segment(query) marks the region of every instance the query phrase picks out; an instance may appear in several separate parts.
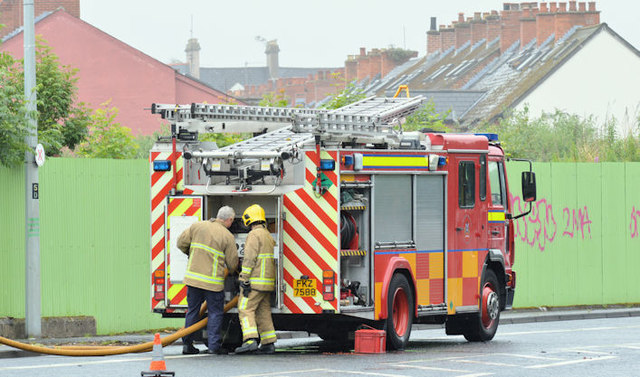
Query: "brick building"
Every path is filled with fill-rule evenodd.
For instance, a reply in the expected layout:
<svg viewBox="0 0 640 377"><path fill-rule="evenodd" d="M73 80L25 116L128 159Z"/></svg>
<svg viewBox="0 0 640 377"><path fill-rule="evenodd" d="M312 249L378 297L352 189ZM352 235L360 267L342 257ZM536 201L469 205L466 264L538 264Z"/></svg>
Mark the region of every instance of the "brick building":
<svg viewBox="0 0 640 377"><path fill-rule="evenodd" d="M157 60L128 45L62 9L38 15L35 25L36 35L41 35L59 58L60 63L77 69L77 100L85 103L91 108L97 108L103 103L110 101L110 105L120 109L116 120L122 125L132 129L133 133L148 135L159 129L163 121L146 109L153 103L182 103L201 102L216 103L238 101L198 80L178 73L172 67ZM20 28L5 36L0 47L0 51L7 52L19 60L23 55L23 34Z"/></svg>
<svg viewBox="0 0 640 377"><path fill-rule="evenodd" d="M398 85L408 84L413 95L422 94L433 100L437 113L450 111L449 120L466 128L485 122L492 122L503 116L505 110L528 108L533 117L543 112L552 113L557 109L584 117L593 116L596 121L603 122L614 117L618 120L618 135L625 135L631 131L640 110L640 52L620 36L605 23L600 23L600 11L596 9L596 2L540 2L504 3L502 11L475 12L473 17L466 18L459 12L457 20L436 29L436 20L432 17L430 28L427 32L426 56L395 69L379 84L366 86L367 94L393 95Z"/></svg>
<svg viewBox="0 0 640 377"><path fill-rule="evenodd" d="M280 50L276 40L266 42L265 54L267 63L265 67L243 67L217 68L199 67L199 56L200 46L193 37L186 46L187 63L171 65L179 71L199 79L215 88L254 105L267 93L284 94L293 105L313 106L327 97L343 90L347 82L367 80L369 82L383 78L393 69L410 58L417 56L417 52L398 49L373 49L367 52L365 48L360 48L360 54L347 56L344 67L324 68L279 67L278 54Z"/></svg>
<svg viewBox="0 0 640 377"><path fill-rule="evenodd" d="M6 26L0 30L0 40L23 25L23 0L0 0L0 23ZM80 7L79 0L56 0L38 1L36 0L34 6L34 14L37 16L41 14L59 9L63 9L68 13L80 19Z"/></svg>

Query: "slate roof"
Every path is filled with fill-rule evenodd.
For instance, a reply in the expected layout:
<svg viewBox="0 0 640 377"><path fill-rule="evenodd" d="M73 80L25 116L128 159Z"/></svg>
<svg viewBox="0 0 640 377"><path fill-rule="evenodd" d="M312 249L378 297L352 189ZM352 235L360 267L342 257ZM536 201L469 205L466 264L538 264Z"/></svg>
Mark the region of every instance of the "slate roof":
<svg viewBox="0 0 640 377"><path fill-rule="evenodd" d="M411 61L411 65L405 65L402 70L393 71L384 79L385 83L376 85L370 84L365 87L368 94L393 95L399 85L408 84L412 95L423 94L433 100L438 112L451 108L455 115L449 118L467 127L482 121L493 121L502 114L505 109L514 107L549 76L569 59L598 32L610 32L636 53L640 53L609 28L606 23L587 27L575 26L554 43L553 34L538 47L535 39L521 49L519 41L515 43L502 54L499 50L499 38L492 41L483 40L472 46L468 43L458 49L451 48L443 52L430 54L420 59Z"/></svg>
<svg viewBox="0 0 640 377"><path fill-rule="evenodd" d="M261 85L267 83L269 79L269 72L268 67L245 67L213 68L201 67L199 80L220 91L226 92L237 83L241 84L246 88L252 85ZM278 72L279 78L307 78L310 74L315 76L320 71L334 71L340 68L309 68L287 67L279 67ZM186 64L172 66L182 74L187 74L188 68Z"/></svg>

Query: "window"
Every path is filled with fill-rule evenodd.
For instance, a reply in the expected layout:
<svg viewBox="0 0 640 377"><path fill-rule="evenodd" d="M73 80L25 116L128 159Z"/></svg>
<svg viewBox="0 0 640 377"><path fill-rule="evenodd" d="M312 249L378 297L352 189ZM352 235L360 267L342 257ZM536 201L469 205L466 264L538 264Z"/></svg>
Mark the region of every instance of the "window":
<svg viewBox="0 0 640 377"><path fill-rule="evenodd" d="M473 208L475 203L475 163L472 161L461 161L459 164L458 174L459 182L459 204L460 208Z"/></svg>
<svg viewBox="0 0 640 377"><path fill-rule="evenodd" d="M492 204L495 205L500 205L504 206L503 195L502 183L501 174L502 170L499 166L497 161L489 161L489 177L491 194Z"/></svg>

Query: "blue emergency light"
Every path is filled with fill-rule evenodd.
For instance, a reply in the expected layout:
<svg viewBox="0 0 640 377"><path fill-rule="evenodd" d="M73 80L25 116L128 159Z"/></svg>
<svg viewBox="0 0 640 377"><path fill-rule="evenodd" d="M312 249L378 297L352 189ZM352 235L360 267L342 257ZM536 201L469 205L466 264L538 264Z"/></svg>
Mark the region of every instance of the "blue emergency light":
<svg viewBox="0 0 640 377"><path fill-rule="evenodd" d="M493 133L475 133L476 136L485 136L488 140L490 142L496 142L499 140L498 135L499 134Z"/></svg>
<svg viewBox="0 0 640 377"><path fill-rule="evenodd" d="M167 160L157 160L153 161L153 170L156 171L167 171L171 170L171 161Z"/></svg>
<svg viewBox="0 0 640 377"><path fill-rule="evenodd" d="M334 171L335 169L335 160L331 159L321 159L320 161L320 165L318 168L319 170L324 171Z"/></svg>

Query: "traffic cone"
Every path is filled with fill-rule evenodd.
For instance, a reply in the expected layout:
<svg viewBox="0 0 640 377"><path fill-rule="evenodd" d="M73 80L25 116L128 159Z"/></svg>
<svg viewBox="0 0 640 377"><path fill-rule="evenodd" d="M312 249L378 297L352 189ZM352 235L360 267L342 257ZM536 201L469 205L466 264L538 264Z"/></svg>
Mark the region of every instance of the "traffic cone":
<svg viewBox="0 0 640 377"><path fill-rule="evenodd" d="M151 360L149 371L142 371L140 376L149 376L158 377L171 376L175 376L175 372L171 372L166 370L166 366L163 354L161 339L159 333L155 333L154 339L154 343L152 353L152 362Z"/></svg>

